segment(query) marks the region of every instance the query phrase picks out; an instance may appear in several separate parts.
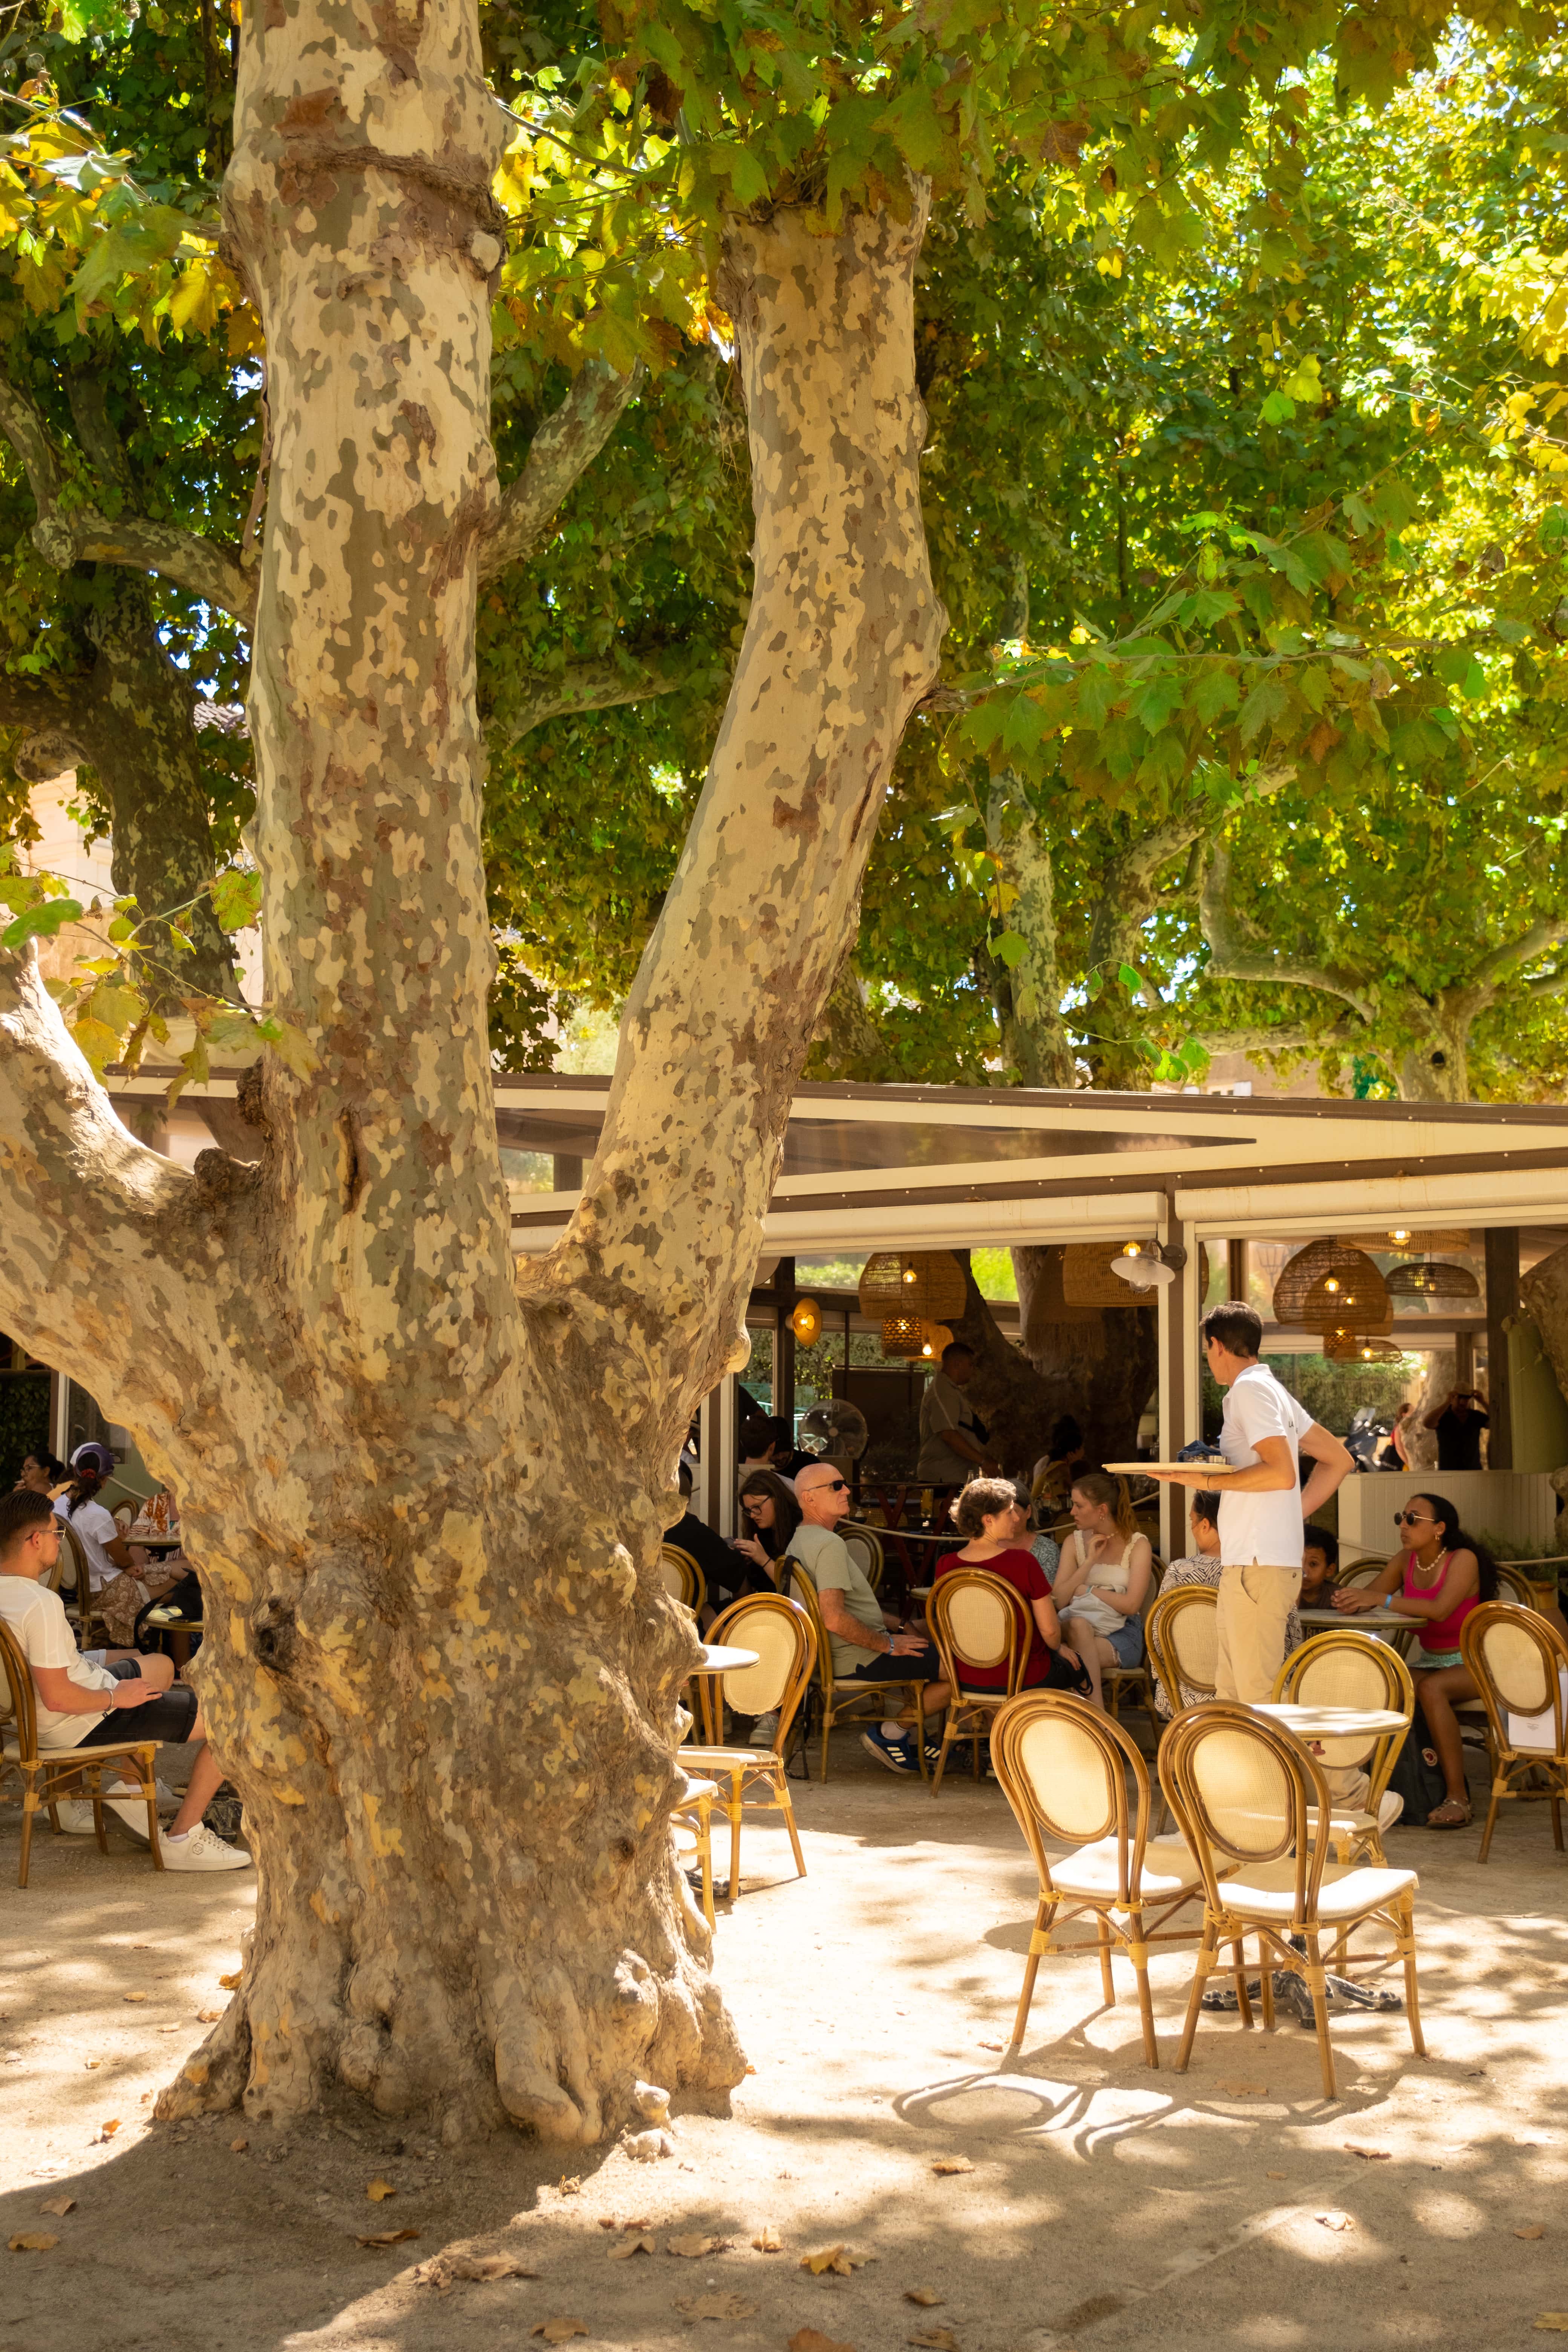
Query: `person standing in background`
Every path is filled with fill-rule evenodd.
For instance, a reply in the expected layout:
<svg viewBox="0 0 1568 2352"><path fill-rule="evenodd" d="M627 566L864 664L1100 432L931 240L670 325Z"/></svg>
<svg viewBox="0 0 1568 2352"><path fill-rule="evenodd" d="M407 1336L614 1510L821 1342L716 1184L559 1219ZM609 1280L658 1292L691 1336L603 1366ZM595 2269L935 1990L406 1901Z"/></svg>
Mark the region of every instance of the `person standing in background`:
<svg viewBox="0 0 1568 2352"><path fill-rule="evenodd" d="M1439 1471L1479 1470L1481 1466L1481 1433L1490 1425L1485 1398L1479 1391L1452 1389L1444 1403L1426 1415L1422 1426L1436 1434Z"/></svg>
<svg viewBox="0 0 1568 2352"><path fill-rule="evenodd" d="M921 1483L935 1486L961 1486L975 1474L1000 1475L1000 1464L988 1450L988 1432L963 1395L976 1368L975 1353L963 1342L953 1341L943 1349L940 1368L928 1385L921 1404L920 1422L921 1446L916 1473Z"/></svg>

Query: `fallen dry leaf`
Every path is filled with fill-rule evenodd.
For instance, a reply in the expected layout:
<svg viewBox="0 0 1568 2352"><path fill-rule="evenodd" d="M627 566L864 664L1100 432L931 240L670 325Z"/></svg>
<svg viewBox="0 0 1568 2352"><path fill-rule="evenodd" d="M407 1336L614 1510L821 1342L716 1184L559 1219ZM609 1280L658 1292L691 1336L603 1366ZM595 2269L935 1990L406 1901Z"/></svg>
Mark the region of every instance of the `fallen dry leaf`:
<svg viewBox="0 0 1568 2352"><path fill-rule="evenodd" d="M221 1988L231 1990L236 1989L240 1985L242 1979L242 1970L237 1970L231 1973L220 1975L218 1981Z"/></svg>
<svg viewBox="0 0 1568 2352"><path fill-rule="evenodd" d="M537 2325L530 2331L531 2336L542 2337L548 2343L559 2343L578 2336L586 2336L589 2332L585 2324L574 2318L559 2317Z"/></svg>
<svg viewBox="0 0 1568 2352"><path fill-rule="evenodd" d="M637 2234L624 2237L607 2249L607 2258L613 2260L626 2260L640 2252L651 2255L658 2252L657 2241L652 2235Z"/></svg>
<svg viewBox="0 0 1568 2352"><path fill-rule="evenodd" d="M245 2137L237 2137L230 2142L230 2152L241 2153L247 2151L249 2147L248 2139Z"/></svg>
<svg viewBox="0 0 1568 2352"><path fill-rule="evenodd" d="M1345 2143L1346 2151L1368 2161L1392 2160L1392 2151L1354 2143Z"/></svg>
<svg viewBox="0 0 1568 2352"><path fill-rule="evenodd" d="M1285 2171L1268 2170L1266 2175L1268 2179L1283 2179L1287 2178Z"/></svg>
<svg viewBox="0 0 1568 2352"><path fill-rule="evenodd" d="M773 2253L782 2250L782 2237L777 2229L772 2224L762 2224L750 2242L753 2249L763 2253Z"/></svg>
<svg viewBox="0 0 1568 2352"><path fill-rule="evenodd" d="M918 2305L930 2308L939 2306L945 2301L935 2290L929 2287L920 2287L904 2291L904 2298Z"/></svg>
<svg viewBox="0 0 1568 2352"><path fill-rule="evenodd" d="M13 2236L9 2241L9 2250L13 2252L28 2251L48 2251L57 2247L59 2242L57 2236L45 2232L23 2232Z"/></svg>
<svg viewBox="0 0 1568 2352"><path fill-rule="evenodd" d="M508 2253L476 2255L457 2252L445 2252L416 2266L409 2275L416 2284L434 2286L442 2294L449 2294L458 2281L489 2281L510 2277L535 2279L540 2274ZM417 2232L409 2231L402 2233L389 2233L385 2242L390 2242L396 2234L414 2235ZM381 2242L366 2239L365 2243Z"/></svg>
<svg viewBox="0 0 1568 2352"><path fill-rule="evenodd" d="M946 2326L937 2326L909 2336L906 2340L909 2345L928 2348L928 2352L959 2352L958 2338Z"/></svg>
<svg viewBox="0 0 1568 2352"><path fill-rule="evenodd" d="M44 2201L39 2208L40 2212L58 2217L64 2217L76 2208L77 2200L68 2194L62 2193Z"/></svg>
<svg viewBox="0 0 1568 2352"><path fill-rule="evenodd" d="M799 2265L817 2276L830 2272L840 2276L850 2276L854 2268L862 2266L874 2257L853 2252L847 2244L841 2243L802 2257Z"/></svg>
<svg viewBox="0 0 1568 2352"><path fill-rule="evenodd" d="M1516 2228L1513 2232L1516 2238L1528 2241L1537 2241L1545 2235L1544 2225L1537 2224ZM41 2210L64 2210L69 2209L58 2206L46 2205Z"/></svg>
<svg viewBox="0 0 1568 2352"><path fill-rule="evenodd" d="M857 2347L827 2337L814 2328L806 2327L799 2330L789 2339L787 2352L857 2352Z"/></svg>
<svg viewBox="0 0 1568 2352"><path fill-rule="evenodd" d="M676 2308L690 2318L700 2320L743 2319L755 2315L759 2307L736 2293L717 2293L693 2298L677 2298Z"/></svg>
<svg viewBox="0 0 1568 2352"><path fill-rule="evenodd" d="M411 2226L394 2231L358 2235L357 2243L368 2248L382 2248L417 2239L421 2234L419 2229Z"/></svg>
<svg viewBox="0 0 1568 2352"><path fill-rule="evenodd" d="M667 2241L667 2251L669 2254L686 2259L700 2259L711 2253L726 2249L732 2242L722 2237L689 2235Z"/></svg>
<svg viewBox="0 0 1568 2352"><path fill-rule="evenodd" d="M121 2127L121 2122L118 2118L107 2120L101 2125L100 2132L90 2145L100 2145L110 2139Z"/></svg>
<svg viewBox="0 0 1568 2352"><path fill-rule="evenodd" d="M367 2186L366 2194L368 2201L381 2202L397 2193L394 2185L378 2177Z"/></svg>
<svg viewBox="0 0 1568 2352"><path fill-rule="evenodd" d="M746 2075L755 2075L758 2071L754 2063L747 2063L745 2069Z"/></svg>
<svg viewBox="0 0 1568 2352"><path fill-rule="evenodd" d="M89 2059L85 2063L87 2070L94 2070L101 2066L102 2061L99 2058Z"/></svg>
<svg viewBox="0 0 1568 2352"><path fill-rule="evenodd" d="M614 2230L617 2225L615 2216L600 2216L598 2220L598 2226L605 2230Z"/></svg>
<svg viewBox="0 0 1568 2352"><path fill-rule="evenodd" d="M1328 2210L1317 2214L1315 2218L1320 2224L1332 2231L1343 2231L1354 2227L1353 2218L1342 2210Z"/></svg>
<svg viewBox="0 0 1568 2352"><path fill-rule="evenodd" d="M557 2184L557 2194L563 2197L580 2193L582 2186L581 2176L563 2177Z"/></svg>
<svg viewBox="0 0 1568 2352"><path fill-rule="evenodd" d="M975 2169L973 2161L963 2155L935 2159L931 2167L934 2174L941 2176L970 2173Z"/></svg>
<svg viewBox="0 0 1568 2352"><path fill-rule="evenodd" d="M1552 2330L1568 2333L1568 2312L1544 2312L1537 2315L1532 2327L1537 2330Z"/></svg>
<svg viewBox="0 0 1568 2352"><path fill-rule="evenodd" d="M1231 2097L1268 2096L1268 2087L1266 2084L1239 2081L1220 2082L1218 2087L1222 2093Z"/></svg>
<svg viewBox="0 0 1568 2352"><path fill-rule="evenodd" d="M207 2009L197 2013L197 2021L204 2022L218 2021L226 2012L217 2009ZM178 2029L162 2029L165 2031L173 2031Z"/></svg>
<svg viewBox="0 0 1568 2352"><path fill-rule="evenodd" d="M137 2003L145 2001L148 1997L145 1991L132 1991L125 1994L123 1998L127 2002Z"/></svg>
<svg viewBox="0 0 1568 2352"><path fill-rule="evenodd" d="M1007 2045L1003 2040L982 2040L978 2044L981 2049L995 2052L1001 2052L1005 2050Z"/></svg>

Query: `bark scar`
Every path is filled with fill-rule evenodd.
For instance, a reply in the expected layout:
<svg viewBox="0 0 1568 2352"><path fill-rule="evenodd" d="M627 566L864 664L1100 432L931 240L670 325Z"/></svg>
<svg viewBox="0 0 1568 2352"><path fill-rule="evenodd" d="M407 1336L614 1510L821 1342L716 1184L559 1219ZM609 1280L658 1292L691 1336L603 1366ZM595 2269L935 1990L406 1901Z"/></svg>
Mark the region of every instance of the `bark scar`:
<svg viewBox="0 0 1568 2352"><path fill-rule="evenodd" d="M350 1214L356 1210L366 1188L368 1178L360 1151L360 1133L357 1114L352 1106L344 1108L336 1122L340 1139L340 1182L344 1211Z"/></svg>

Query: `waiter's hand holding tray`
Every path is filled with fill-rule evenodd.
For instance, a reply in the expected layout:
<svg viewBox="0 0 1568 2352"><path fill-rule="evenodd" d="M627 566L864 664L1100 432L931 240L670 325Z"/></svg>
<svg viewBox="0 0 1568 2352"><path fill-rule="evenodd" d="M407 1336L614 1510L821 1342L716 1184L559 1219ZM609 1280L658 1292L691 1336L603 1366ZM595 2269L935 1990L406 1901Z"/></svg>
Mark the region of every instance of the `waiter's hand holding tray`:
<svg viewBox="0 0 1568 2352"><path fill-rule="evenodd" d="M1221 1479L1250 1465L1231 1464L1220 1457L1189 1459L1172 1462L1108 1462L1101 1466L1110 1474L1128 1475L1142 1475L1152 1476L1161 1475L1201 1473L1205 1486L1210 1478Z"/></svg>

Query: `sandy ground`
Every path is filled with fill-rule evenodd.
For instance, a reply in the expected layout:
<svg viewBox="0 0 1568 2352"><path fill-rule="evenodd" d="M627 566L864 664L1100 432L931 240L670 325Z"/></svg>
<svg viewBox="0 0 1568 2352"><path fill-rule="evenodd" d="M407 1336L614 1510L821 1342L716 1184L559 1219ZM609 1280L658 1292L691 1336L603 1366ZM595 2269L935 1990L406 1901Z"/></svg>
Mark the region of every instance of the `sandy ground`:
<svg viewBox="0 0 1568 2352"><path fill-rule="evenodd" d="M1323 2101L1311 2036L1289 2021L1270 2035L1205 2019L1187 2076L1142 2065L1129 1972L1107 2011L1092 1960L1047 1961L1021 2065L998 2074L1033 1910L1033 1876L1000 1790L959 1778L939 1798L885 1776L844 1738L828 1786L797 1792L810 1876L792 1881L782 1833L747 1827L743 1895L718 1929L721 1974L754 2065L728 2117L678 2116L675 2158L639 2165L614 2147L563 2163L518 2137L458 2156L352 2113L282 2132L232 2117L173 2129L148 2123L151 2103L220 2005L253 1900L247 1878L161 1879L121 1837L107 1863L89 1842L43 1837L26 1894L15 1888L17 1812L0 1812L0 2168L2 2235L54 2234L52 2251L0 2252L0 2352L127 2352L142 2345L229 2352L467 2352L535 2343L545 2322L579 2320L589 2344L763 2347L890 2352L907 2343L963 2352L1043 2352L1043 2348L1524 2344L1542 2312L1568 2313L1568 2004L1563 1912L1568 1873L1541 1807L1510 1807L1483 1870L1478 1832L1396 1834L1391 1858L1418 1867L1427 2059L1413 2058L1401 2017L1336 2019L1341 2099ZM413 2272L443 2250L510 2253L538 2276L432 2286ZM1191 1961L1182 1949L1155 1961L1157 2017L1171 2059ZM801 2257L840 2243L866 2260L847 2276L805 2271ZM643 2222L658 2251L607 2260L627 2221ZM357 2239L400 2226L418 2238L382 2251ZM727 2242L695 2257L670 2253L671 2238ZM64 2218L39 2210L62 2192L77 2201Z"/></svg>

